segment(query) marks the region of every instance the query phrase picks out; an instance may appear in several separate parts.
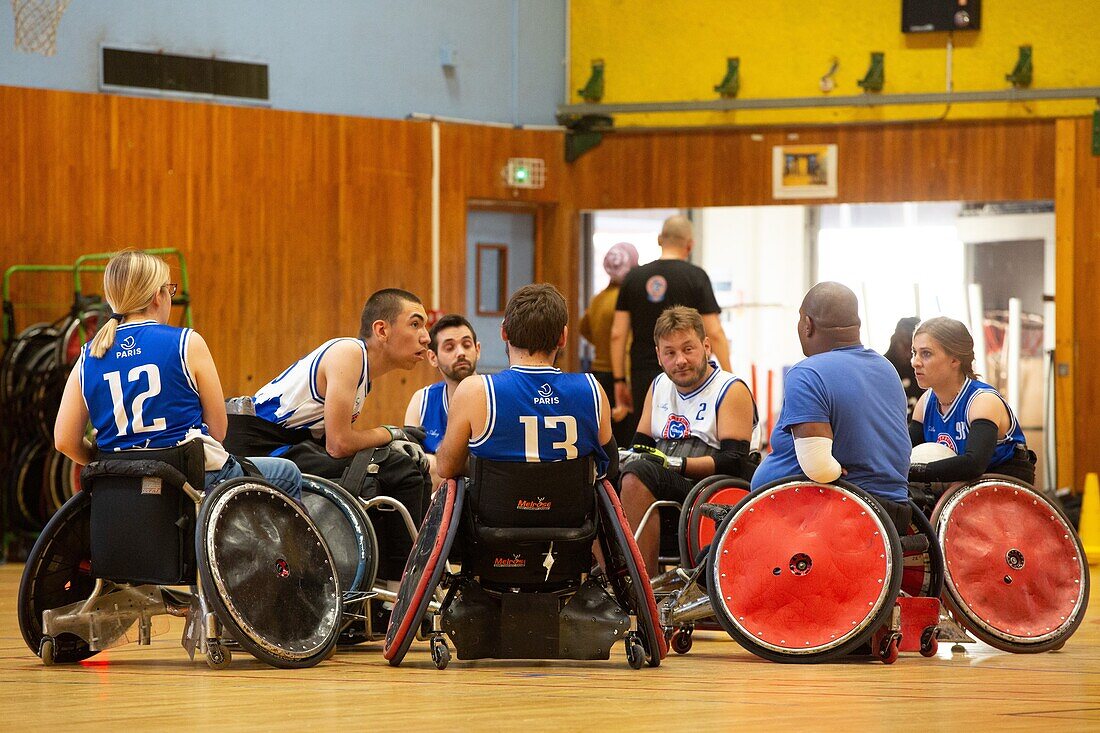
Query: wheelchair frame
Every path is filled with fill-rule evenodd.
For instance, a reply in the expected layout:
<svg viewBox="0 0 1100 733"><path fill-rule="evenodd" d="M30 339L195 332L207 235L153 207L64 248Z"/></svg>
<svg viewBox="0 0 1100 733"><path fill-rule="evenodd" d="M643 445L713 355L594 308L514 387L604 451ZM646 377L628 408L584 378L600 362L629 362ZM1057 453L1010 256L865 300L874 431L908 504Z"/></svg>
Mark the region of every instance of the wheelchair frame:
<svg viewBox="0 0 1100 733"><path fill-rule="evenodd" d="M39 610L37 600L48 573L43 563L56 564L52 546L69 541L62 533L92 514L92 496L84 490L70 499L46 526L32 550L20 584L19 605L20 623L27 646L46 664L81 661L102 650L130 640L129 632L137 626L136 643L150 645L154 618L164 614L187 618L181 642L192 660L197 650L213 670L228 666L232 657L219 609L229 615L236 639L232 640L271 666L294 668L312 666L329 656L335 644L338 627L323 633L322 640L314 649L283 649L252 628L245 616L237 617L231 598L217 571L210 574L219 594L218 603L211 603L209 582L202 577L211 569L202 564L207 544L202 536L201 520L195 528L196 564L193 592L176 591L159 584L134 584L97 576L89 595L76 602ZM249 478L229 479L207 492L198 491L180 474L179 490L194 503L197 516L204 517L203 508L223 498L222 505L251 491L293 505L289 498L265 482ZM295 508L296 516L305 520L308 533L315 536L329 568L334 567L327 546L309 517ZM90 539L84 548L68 547L83 556L71 570L92 575ZM98 602L107 601L116 615L105 620L96 618ZM113 622L111 638L106 638L95 631ZM339 581L333 568L329 580L339 597ZM75 540L78 545L89 538L82 535ZM87 640L78 632L86 630Z"/></svg>

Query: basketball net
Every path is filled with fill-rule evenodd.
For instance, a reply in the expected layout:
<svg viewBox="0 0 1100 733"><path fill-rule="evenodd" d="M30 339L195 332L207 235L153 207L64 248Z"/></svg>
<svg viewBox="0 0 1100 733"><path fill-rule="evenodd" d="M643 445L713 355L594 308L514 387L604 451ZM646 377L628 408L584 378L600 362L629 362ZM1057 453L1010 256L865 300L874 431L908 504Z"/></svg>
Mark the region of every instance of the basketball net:
<svg viewBox="0 0 1100 733"><path fill-rule="evenodd" d="M30 53L39 53L46 56L53 56L56 51L56 33L59 22L71 0L11 0L15 22L15 48Z"/></svg>

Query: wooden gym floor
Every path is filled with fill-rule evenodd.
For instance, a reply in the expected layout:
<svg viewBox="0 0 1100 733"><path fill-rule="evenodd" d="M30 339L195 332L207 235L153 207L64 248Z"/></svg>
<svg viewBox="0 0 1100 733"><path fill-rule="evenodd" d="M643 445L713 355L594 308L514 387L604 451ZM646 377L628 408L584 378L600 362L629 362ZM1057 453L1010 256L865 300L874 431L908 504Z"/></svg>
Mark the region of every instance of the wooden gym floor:
<svg viewBox="0 0 1100 733"><path fill-rule="evenodd" d="M945 643L935 659L905 653L892 667L864 660L822 665L778 665L751 656L723 634L697 632L695 645L687 656L671 655L659 669L629 670L620 646L609 662L453 662L443 673L432 667L425 643L416 643L400 669L388 667L378 643L342 649L330 660L310 670L273 670L238 650L229 669L214 673L201 661L190 662L179 643L183 620L171 618L171 632L155 638L151 647L125 646L102 653L81 665L44 667L23 643L15 614L21 565L0 566L0 731L108 730L123 733L139 730L367 730L399 727L404 730L553 730L708 731L734 729L801 730L942 730L968 728L970 733L1007 730L1100 730L1100 611L1095 603L1076 634L1061 651L1034 655L1008 655L977 643L956 654ZM1100 581L1100 569L1093 568L1092 588Z"/></svg>

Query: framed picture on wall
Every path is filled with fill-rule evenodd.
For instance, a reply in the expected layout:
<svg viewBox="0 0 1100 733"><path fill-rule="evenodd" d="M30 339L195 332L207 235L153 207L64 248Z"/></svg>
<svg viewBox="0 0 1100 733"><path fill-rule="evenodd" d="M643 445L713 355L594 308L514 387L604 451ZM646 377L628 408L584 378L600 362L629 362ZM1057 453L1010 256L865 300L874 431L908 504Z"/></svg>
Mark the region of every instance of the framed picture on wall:
<svg viewBox="0 0 1100 733"><path fill-rule="evenodd" d="M833 198L837 196L837 144L802 144L798 145L773 146L773 197L777 199L822 198Z"/></svg>

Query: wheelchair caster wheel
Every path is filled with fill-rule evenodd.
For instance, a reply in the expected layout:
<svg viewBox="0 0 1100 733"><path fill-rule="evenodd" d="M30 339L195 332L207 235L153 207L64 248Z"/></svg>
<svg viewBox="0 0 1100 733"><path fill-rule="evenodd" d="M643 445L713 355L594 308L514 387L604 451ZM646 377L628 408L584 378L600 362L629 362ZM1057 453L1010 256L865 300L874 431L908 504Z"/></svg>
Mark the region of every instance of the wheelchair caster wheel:
<svg viewBox="0 0 1100 733"><path fill-rule="evenodd" d="M432 660L437 669L444 670L448 665L451 658L451 654L447 644L442 638L434 637L430 641L430 651Z"/></svg>
<svg viewBox="0 0 1100 733"><path fill-rule="evenodd" d="M938 649L937 629L931 626L922 633L920 649L920 654L927 658L936 656Z"/></svg>
<svg viewBox="0 0 1100 733"><path fill-rule="evenodd" d="M46 636L41 639L39 650L39 655L44 666L52 666L55 662L55 643L52 637Z"/></svg>
<svg viewBox="0 0 1100 733"><path fill-rule="evenodd" d="M892 635L883 639L878 650L878 655L881 661L885 664L893 664L897 659L899 655L899 651L898 647L899 639L898 635Z"/></svg>
<svg viewBox="0 0 1100 733"><path fill-rule="evenodd" d="M630 667L635 670L639 669L645 664L646 656L644 648L640 640L637 636L632 633L626 637L625 642L626 646L627 660Z"/></svg>
<svg viewBox="0 0 1100 733"><path fill-rule="evenodd" d="M230 664L232 657L231 652L219 642L209 642L206 654L206 663L212 669L217 670L225 668Z"/></svg>
<svg viewBox="0 0 1100 733"><path fill-rule="evenodd" d="M673 651L682 655L688 653L692 647L693 643L692 635L691 631L681 629L673 633L670 640L670 645Z"/></svg>

